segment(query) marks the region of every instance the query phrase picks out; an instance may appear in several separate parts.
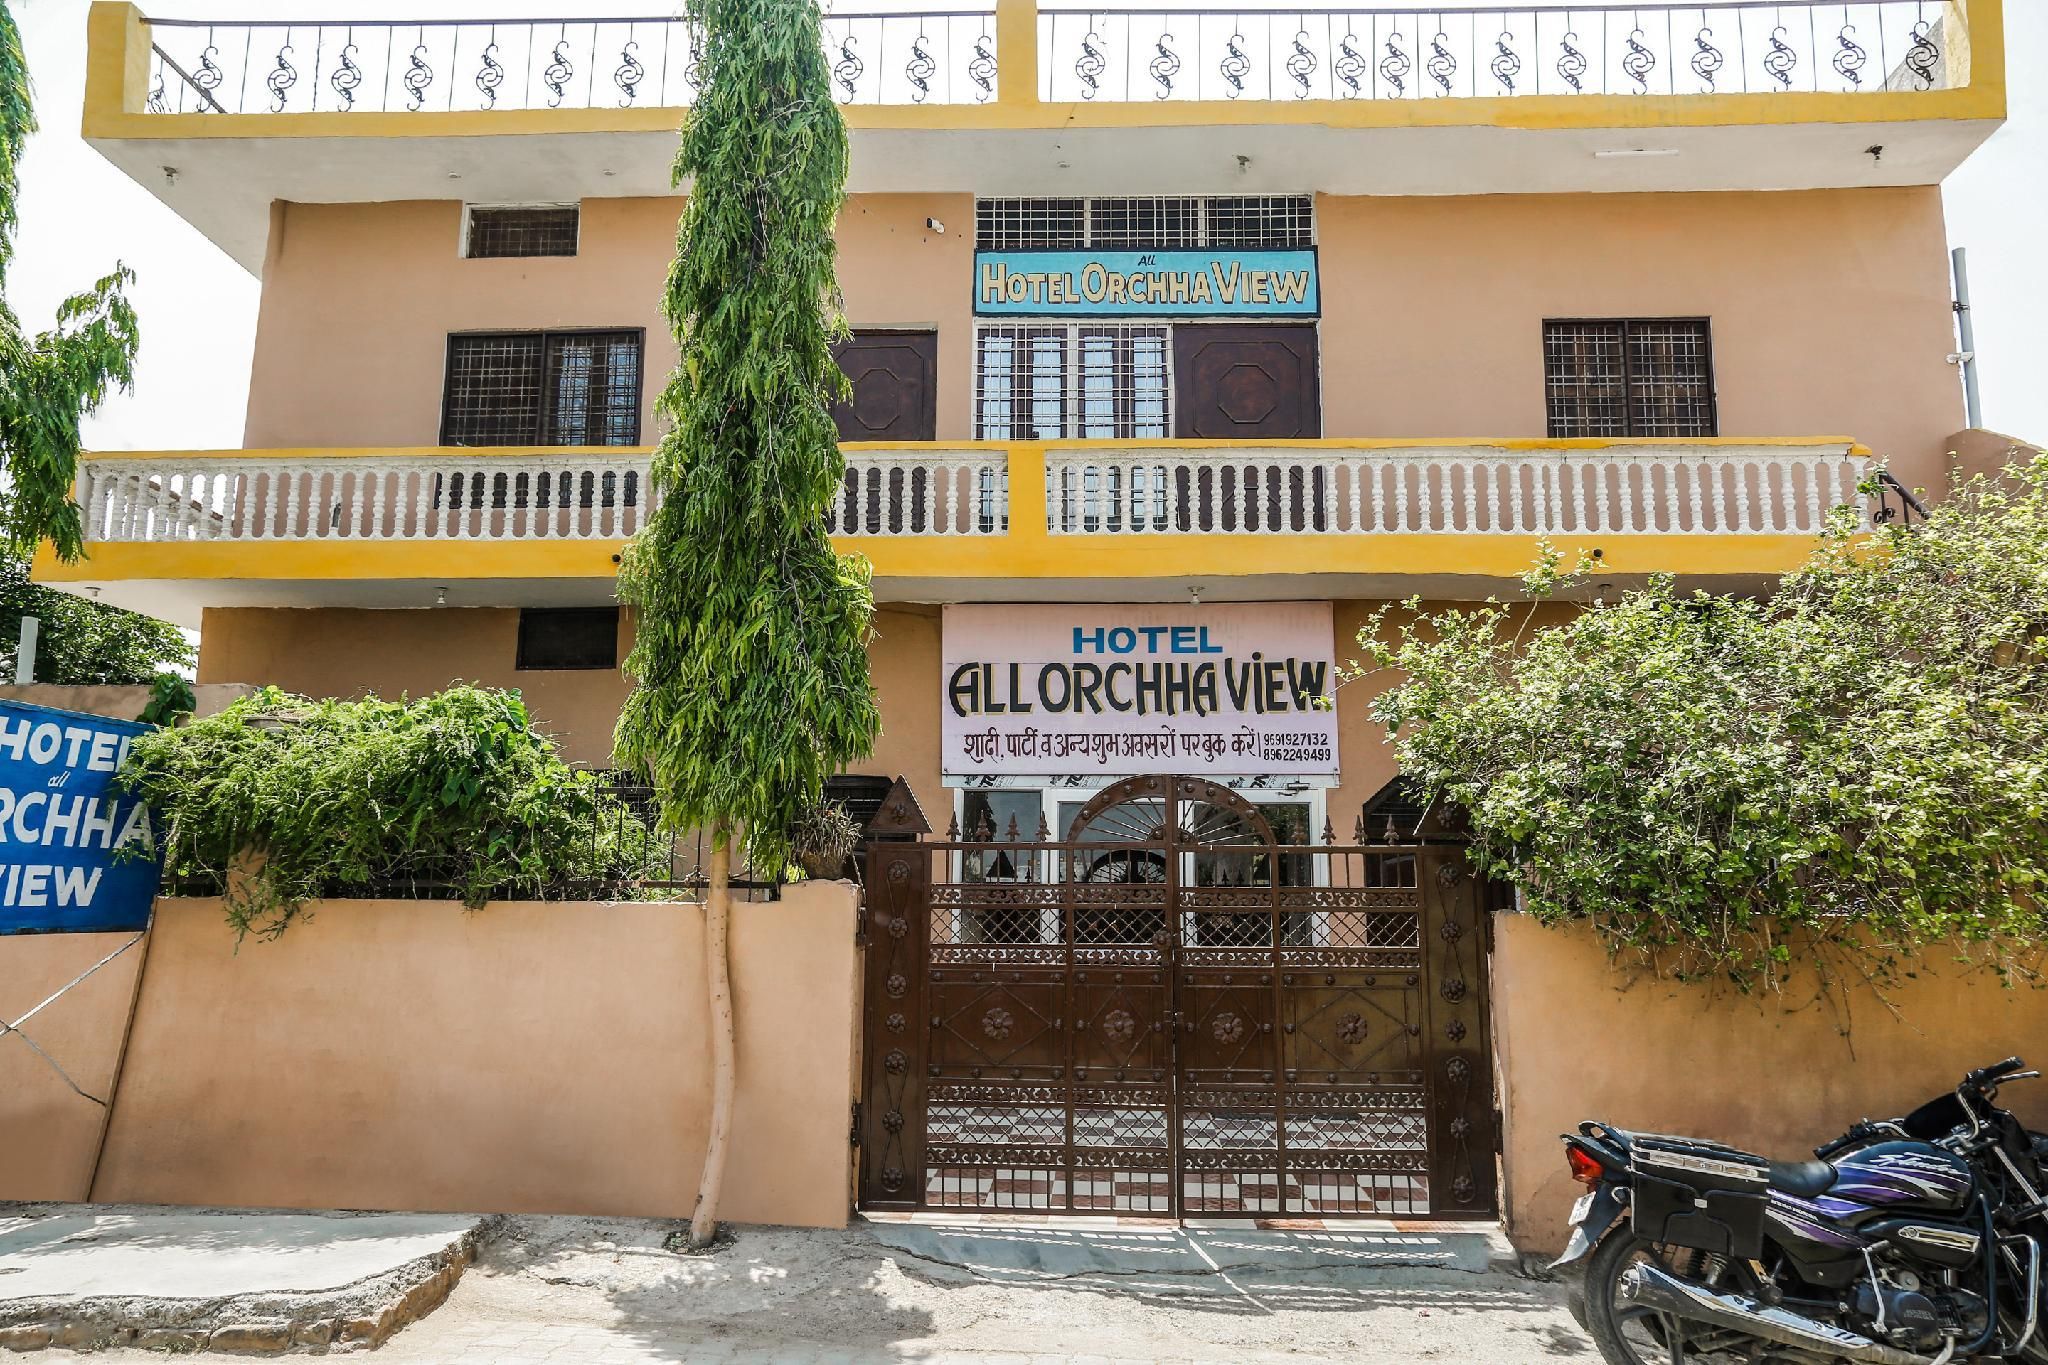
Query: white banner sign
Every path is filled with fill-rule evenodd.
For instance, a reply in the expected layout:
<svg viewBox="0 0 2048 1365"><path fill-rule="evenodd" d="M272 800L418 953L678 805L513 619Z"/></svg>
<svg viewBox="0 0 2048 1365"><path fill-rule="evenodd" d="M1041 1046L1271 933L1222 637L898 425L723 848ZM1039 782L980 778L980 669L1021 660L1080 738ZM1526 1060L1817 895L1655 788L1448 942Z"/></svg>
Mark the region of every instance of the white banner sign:
<svg viewBox="0 0 2048 1365"><path fill-rule="evenodd" d="M1333 615L1328 603L1235 603L1198 606L964 605L943 608L942 771L950 783L1002 775L1109 777L1143 774L1337 776Z"/></svg>

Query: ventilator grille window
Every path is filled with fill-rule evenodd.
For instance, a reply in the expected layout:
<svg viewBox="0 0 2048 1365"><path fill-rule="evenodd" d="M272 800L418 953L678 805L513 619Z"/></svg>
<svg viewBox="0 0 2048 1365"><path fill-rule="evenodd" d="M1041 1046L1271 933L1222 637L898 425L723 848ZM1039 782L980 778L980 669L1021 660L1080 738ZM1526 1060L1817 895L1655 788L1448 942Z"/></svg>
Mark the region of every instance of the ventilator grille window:
<svg viewBox="0 0 2048 1365"><path fill-rule="evenodd" d="M616 667L619 618L618 608L521 609L515 667L520 670L567 670L608 669Z"/></svg>
<svg viewBox="0 0 2048 1365"><path fill-rule="evenodd" d="M1715 436L1717 428L1709 323L1705 319L1547 320L1543 326L1548 434L1553 438L1644 437L1679 438Z"/></svg>
<svg viewBox="0 0 2048 1365"><path fill-rule="evenodd" d="M580 219L578 205L502 208L470 208L465 254L471 258L571 256L577 255Z"/></svg>
<svg viewBox="0 0 2048 1365"><path fill-rule="evenodd" d="M453 446L537 445L636 445L639 440L643 333L636 331L462 334L450 335L445 382L441 444Z"/></svg>
<svg viewBox="0 0 2048 1365"><path fill-rule="evenodd" d="M1009 198L977 200L977 247L989 250L1024 250L1070 248L1084 244L1086 228L1086 201L1079 199L1035 199Z"/></svg>
<svg viewBox="0 0 2048 1365"><path fill-rule="evenodd" d="M1036 324L1019 326L987 326L977 330L975 429L977 440L1051 440L1076 437L1111 439L1163 438L1171 433L1171 345L1167 327Z"/></svg>
<svg viewBox="0 0 2048 1365"><path fill-rule="evenodd" d="M1245 249L1281 249L1306 248L1313 243L1311 200L1306 196L1255 196L1210 199L1207 203L1206 246Z"/></svg>
<svg viewBox="0 0 2048 1365"><path fill-rule="evenodd" d="M1090 247L1108 250L1187 249L1207 247L1242 249L1305 248L1313 243L1312 199L1308 196L1238 196L1234 197L1125 197L1046 199L1009 198L977 200L977 246L984 250L1076 249Z"/></svg>
<svg viewBox="0 0 2048 1365"><path fill-rule="evenodd" d="M1202 246L1202 200L1192 198L1119 198L1092 200L1090 207L1091 246L1107 250L1185 249Z"/></svg>

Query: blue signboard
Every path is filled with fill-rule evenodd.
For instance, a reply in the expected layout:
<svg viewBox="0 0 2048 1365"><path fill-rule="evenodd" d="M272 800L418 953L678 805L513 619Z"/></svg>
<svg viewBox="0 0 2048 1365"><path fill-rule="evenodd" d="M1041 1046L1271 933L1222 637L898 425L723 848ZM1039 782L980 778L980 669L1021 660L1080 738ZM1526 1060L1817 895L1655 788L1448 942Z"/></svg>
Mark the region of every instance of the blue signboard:
<svg viewBox="0 0 2048 1365"><path fill-rule="evenodd" d="M146 808L136 798L112 790L112 780L134 738L152 726L0 699L0 933L131 931L144 927L159 881L161 860ZM147 856L116 855L127 848Z"/></svg>
<svg viewBox="0 0 2048 1365"><path fill-rule="evenodd" d="M1316 252L1308 248L1275 250L1174 250L1128 251L1092 250L977 251L975 260L974 313L981 316L1312 317L1320 312Z"/></svg>

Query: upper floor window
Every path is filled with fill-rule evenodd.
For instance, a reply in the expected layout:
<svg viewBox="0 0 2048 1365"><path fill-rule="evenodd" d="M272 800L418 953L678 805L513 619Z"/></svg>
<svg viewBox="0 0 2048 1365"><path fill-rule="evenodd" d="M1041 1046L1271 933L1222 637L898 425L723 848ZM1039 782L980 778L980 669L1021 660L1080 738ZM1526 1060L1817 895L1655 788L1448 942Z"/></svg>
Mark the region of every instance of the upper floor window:
<svg viewBox="0 0 2048 1365"><path fill-rule="evenodd" d="M526 332L450 334L445 380L441 444L453 446L542 445L637 445L640 437L641 378L644 332L634 331Z"/></svg>
<svg viewBox="0 0 2048 1365"><path fill-rule="evenodd" d="M1111 439L1162 438L1172 434L1169 329L1165 326L1037 323L981 327L977 334L975 429L977 440L1050 440L1074 437Z"/></svg>
<svg viewBox="0 0 2048 1365"><path fill-rule="evenodd" d="M470 258L569 256L577 255L580 227L580 207L572 205L501 207L469 207L463 254Z"/></svg>
<svg viewBox="0 0 2048 1365"><path fill-rule="evenodd" d="M1612 437L1710 437L1718 434L1709 324L1706 319L1551 319L1543 323L1548 435L1553 438Z"/></svg>
<svg viewBox="0 0 2048 1365"><path fill-rule="evenodd" d="M1097 248L1108 250L1164 250L1222 247L1241 249L1287 249L1308 247L1313 241L1312 199L1306 195L1265 196L1062 198L998 198L977 200L977 247L984 250L1023 250Z"/></svg>

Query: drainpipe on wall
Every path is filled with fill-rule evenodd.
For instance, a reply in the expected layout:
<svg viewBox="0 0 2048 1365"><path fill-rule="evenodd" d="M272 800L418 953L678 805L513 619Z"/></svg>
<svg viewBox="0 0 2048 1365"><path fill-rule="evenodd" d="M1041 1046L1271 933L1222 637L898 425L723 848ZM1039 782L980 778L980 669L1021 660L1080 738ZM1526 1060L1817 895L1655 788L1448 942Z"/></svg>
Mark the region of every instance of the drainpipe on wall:
<svg viewBox="0 0 2048 1365"><path fill-rule="evenodd" d="M16 685L27 685L33 683L39 634L39 618L25 615L21 620L14 681Z"/></svg>
<svg viewBox="0 0 2048 1365"><path fill-rule="evenodd" d="M1967 265L1966 249L1958 246L1952 250L1954 293L1953 309L1956 315L1959 351L1949 359L1961 367L1966 405L1967 427L1978 430L1983 426Z"/></svg>

